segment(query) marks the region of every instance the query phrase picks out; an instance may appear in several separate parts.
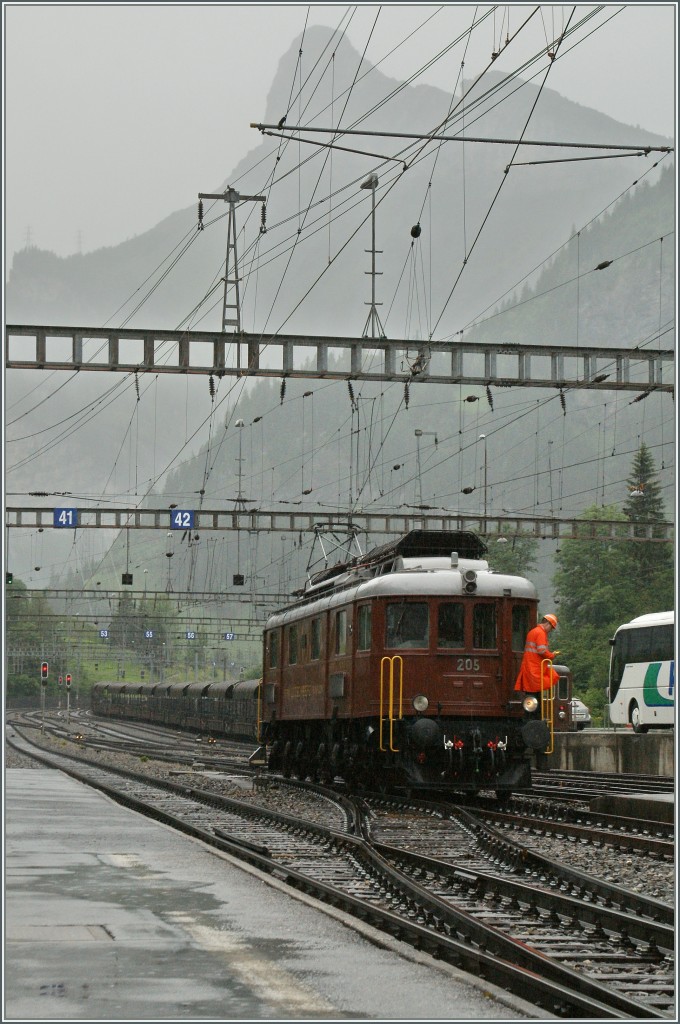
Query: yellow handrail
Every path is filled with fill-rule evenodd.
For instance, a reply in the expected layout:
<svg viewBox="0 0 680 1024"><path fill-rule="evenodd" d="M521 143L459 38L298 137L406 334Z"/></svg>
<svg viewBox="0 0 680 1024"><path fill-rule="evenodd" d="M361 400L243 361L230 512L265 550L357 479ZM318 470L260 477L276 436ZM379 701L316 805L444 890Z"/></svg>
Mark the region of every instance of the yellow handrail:
<svg viewBox="0 0 680 1024"><path fill-rule="evenodd" d="M399 712L397 718L401 720L403 713L403 660L401 656L397 655L392 657L385 656L381 660L380 687L379 730L379 748L383 753L386 749L383 742L383 720L385 716L384 691L385 673L385 665L389 663L389 692L388 715L390 725L389 736L389 750L397 753L399 748L394 747L394 735L393 730L395 718L395 710L394 675L395 663L399 662Z"/></svg>
<svg viewBox="0 0 680 1024"><path fill-rule="evenodd" d="M543 659L541 662L541 718L549 724L550 736L549 743L544 752L546 754L550 754L554 752L554 688L552 684L551 672L553 663L551 659ZM550 681L547 687L544 687L544 674L546 665L548 666L549 678Z"/></svg>
<svg viewBox="0 0 680 1024"><path fill-rule="evenodd" d="M261 677L258 689L257 710L257 742L261 744L262 726L262 717L264 677Z"/></svg>

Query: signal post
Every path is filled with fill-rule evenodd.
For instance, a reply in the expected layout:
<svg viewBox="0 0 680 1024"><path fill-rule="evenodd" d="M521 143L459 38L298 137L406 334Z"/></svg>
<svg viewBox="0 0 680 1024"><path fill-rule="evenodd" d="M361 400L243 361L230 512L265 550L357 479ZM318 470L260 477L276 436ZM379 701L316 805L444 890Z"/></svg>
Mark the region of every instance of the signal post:
<svg viewBox="0 0 680 1024"><path fill-rule="evenodd" d="M44 733L45 696L45 691L48 683L49 665L47 661L43 661L41 664L41 733Z"/></svg>

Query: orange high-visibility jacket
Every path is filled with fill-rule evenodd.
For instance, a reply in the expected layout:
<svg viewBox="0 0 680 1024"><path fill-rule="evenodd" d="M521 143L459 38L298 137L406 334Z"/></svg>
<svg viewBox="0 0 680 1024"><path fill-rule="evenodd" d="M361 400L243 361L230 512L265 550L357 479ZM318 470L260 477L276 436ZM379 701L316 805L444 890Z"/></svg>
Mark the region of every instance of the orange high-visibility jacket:
<svg viewBox="0 0 680 1024"><path fill-rule="evenodd" d="M526 692L539 692L542 688L547 689L558 681L560 675L550 666L546 665L543 669L543 688L541 684L541 664L544 659L554 659L554 654L549 650L547 633L543 626L540 624L530 630L526 638L524 654L514 689Z"/></svg>

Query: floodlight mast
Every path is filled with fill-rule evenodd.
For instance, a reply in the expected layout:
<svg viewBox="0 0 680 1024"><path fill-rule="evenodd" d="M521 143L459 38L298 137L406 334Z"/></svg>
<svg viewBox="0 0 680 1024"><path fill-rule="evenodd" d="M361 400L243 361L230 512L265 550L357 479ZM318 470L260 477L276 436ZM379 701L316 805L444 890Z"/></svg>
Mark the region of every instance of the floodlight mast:
<svg viewBox="0 0 680 1024"><path fill-rule="evenodd" d="M371 216L372 230L372 243L371 252L372 260L370 273L372 278L372 296L370 309L363 333L363 337L368 337L369 324L372 339L385 338L385 332L377 311L376 298L376 273L376 251L375 214L375 194L379 181L378 176L374 172L361 184L360 189L371 190L372 199Z"/></svg>
<svg viewBox="0 0 680 1024"><path fill-rule="evenodd" d="M236 231L235 209L237 204L245 201L266 202L266 196L257 196L243 195L230 186L223 192L215 194L211 193L198 193L199 200L206 199L222 200L229 203L228 235L225 265L224 290L222 316L222 332L226 333L228 327L233 327L235 333L241 334L241 316ZM230 277L230 262L233 266L233 276ZM230 292L230 285L233 290L233 301L229 301L232 296ZM228 316L228 310L233 312Z"/></svg>

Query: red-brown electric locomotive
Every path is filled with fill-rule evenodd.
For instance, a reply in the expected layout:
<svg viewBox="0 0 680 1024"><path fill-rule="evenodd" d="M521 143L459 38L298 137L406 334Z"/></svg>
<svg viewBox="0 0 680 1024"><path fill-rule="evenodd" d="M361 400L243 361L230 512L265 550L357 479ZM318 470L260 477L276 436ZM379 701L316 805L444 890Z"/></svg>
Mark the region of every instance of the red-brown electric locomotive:
<svg viewBox="0 0 680 1024"><path fill-rule="evenodd" d="M365 555L314 576L295 603L272 615L266 623L261 702L262 736L269 748L269 770L327 781L339 775L350 784L411 789L446 789L469 792L492 788L501 798L531 786L531 754L545 751L550 741L550 727L541 719L536 700L513 690L528 630L536 624L538 600L534 586L524 578L495 572L482 557L488 551L483 541L473 533L414 531Z"/></svg>

